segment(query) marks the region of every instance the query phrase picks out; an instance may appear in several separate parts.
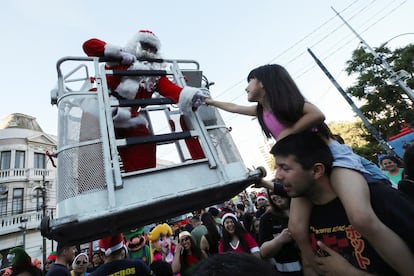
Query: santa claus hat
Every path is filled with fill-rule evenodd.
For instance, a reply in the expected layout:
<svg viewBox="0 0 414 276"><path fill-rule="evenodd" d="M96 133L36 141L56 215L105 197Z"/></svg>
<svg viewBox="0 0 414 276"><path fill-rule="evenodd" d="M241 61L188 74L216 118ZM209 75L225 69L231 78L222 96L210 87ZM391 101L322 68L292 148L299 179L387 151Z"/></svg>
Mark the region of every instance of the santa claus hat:
<svg viewBox="0 0 414 276"><path fill-rule="evenodd" d="M187 236L191 237L191 236L190 232L187 231L183 231L179 233L179 237L180 241L184 236Z"/></svg>
<svg viewBox="0 0 414 276"><path fill-rule="evenodd" d="M105 256L108 256L112 253L124 247L124 243L122 234L118 234L113 236L100 239L98 243L98 246L103 253L104 251Z"/></svg>
<svg viewBox="0 0 414 276"><path fill-rule="evenodd" d="M157 49L157 52L161 47L161 43L159 39L152 31L148 30L140 30L138 33L138 41L142 43L147 43L153 46Z"/></svg>
<svg viewBox="0 0 414 276"><path fill-rule="evenodd" d="M140 30L136 33L135 33L133 37L129 40L125 46L125 51L135 55L137 50L141 48L139 44L137 43L141 43L141 42L150 44L151 45L157 49L157 51L159 51L161 47L161 43L157 36L151 31L149 30Z"/></svg>
<svg viewBox="0 0 414 276"><path fill-rule="evenodd" d="M56 261L57 257L56 253L57 252L53 251L47 256L47 260L49 260Z"/></svg>
<svg viewBox="0 0 414 276"><path fill-rule="evenodd" d="M237 216L233 213L225 213L222 217L222 219L221 219L223 226L224 224L225 219L229 218L230 217L234 219L236 221L238 221Z"/></svg>
<svg viewBox="0 0 414 276"><path fill-rule="evenodd" d="M263 200L268 200L265 193L259 193L256 199L256 200L265 199Z"/></svg>

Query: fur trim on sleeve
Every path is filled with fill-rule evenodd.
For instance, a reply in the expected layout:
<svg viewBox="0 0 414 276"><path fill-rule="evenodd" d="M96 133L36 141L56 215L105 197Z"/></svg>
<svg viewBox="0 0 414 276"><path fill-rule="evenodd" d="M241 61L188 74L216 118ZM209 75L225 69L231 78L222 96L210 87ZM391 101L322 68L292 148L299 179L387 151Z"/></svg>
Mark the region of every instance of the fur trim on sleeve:
<svg viewBox="0 0 414 276"><path fill-rule="evenodd" d="M131 116L131 112L129 108L119 108L118 106L116 114L113 115L114 126L118 128L128 128L135 127L139 125L143 125L148 126L148 122L145 117L140 115L133 117Z"/></svg>
<svg viewBox="0 0 414 276"><path fill-rule="evenodd" d="M187 86L183 88L180 94L179 99L178 106L183 113L186 114L192 112L192 106L194 97L199 89L193 87L189 87Z"/></svg>
<svg viewBox="0 0 414 276"><path fill-rule="evenodd" d="M118 46L111 44L106 44L105 47L104 51L104 55L105 57L116 58L120 58L121 56L120 52L122 51L122 48Z"/></svg>

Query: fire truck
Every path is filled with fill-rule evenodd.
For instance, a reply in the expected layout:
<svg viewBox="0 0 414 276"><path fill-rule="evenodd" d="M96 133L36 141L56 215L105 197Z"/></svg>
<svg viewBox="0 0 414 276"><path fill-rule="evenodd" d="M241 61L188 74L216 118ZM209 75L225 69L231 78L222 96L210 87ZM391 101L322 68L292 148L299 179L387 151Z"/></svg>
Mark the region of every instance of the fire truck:
<svg viewBox="0 0 414 276"><path fill-rule="evenodd" d="M96 57L64 57L57 61L57 87L51 91L51 103L58 108L58 146L53 155L57 160L56 201L56 216L45 216L41 223L41 232L44 237L68 244L78 244L164 220L225 201L264 177L266 173L262 167L250 169L245 166L236 146L231 137L230 130L225 124L218 111L214 107L202 105L196 110L184 115L172 101L159 95L149 99L133 100L111 98L106 79L107 74L132 77L137 76L166 76L182 88L187 85L209 90L209 83L196 61L167 59L159 60L147 60L147 62L163 62L165 70L132 70L124 71L108 70L104 65L108 60ZM111 111L114 107L135 107L146 116L152 135L122 139L115 138L114 125ZM119 153L119 148L154 142L157 146L157 154L163 151L174 157L172 161L167 162L157 155L157 167L125 172ZM187 141L195 138L203 152L203 158L193 159ZM184 120L186 128L181 127L180 120ZM99 116L90 116L91 112Z"/></svg>

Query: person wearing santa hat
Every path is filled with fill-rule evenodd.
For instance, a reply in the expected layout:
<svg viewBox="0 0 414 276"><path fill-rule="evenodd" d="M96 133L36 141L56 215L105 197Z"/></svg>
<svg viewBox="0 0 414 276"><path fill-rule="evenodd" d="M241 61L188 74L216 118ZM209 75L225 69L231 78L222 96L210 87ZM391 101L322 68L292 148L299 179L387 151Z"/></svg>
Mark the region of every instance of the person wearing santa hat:
<svg viewBox="0 0 414 276"><path fill-rule="evenodd" d="M144 263L140 260L133 260L127 258L127 251L122 234L116 234L116 235L103 238L98 241L98 248L102 251L104 260L104 264L100 266L95 271L90 274L90 276L111 275L153 275L151 269Z"/></svg>
<svg viewBox="0 0 414 276"><path fill-rule="evenodd" d="M55 251L53 251L47 256L46 260L46 263L44 265L44 274L46 274L50 268L55 262L57 257Z"/></svg>
<svg viewBox="0 0 414 276"><path fill-rule="evenodd" d="M159 92L161 95L174 101L185 114L198 107L207 96L205 92L197 88L189 87L182 88L171 81L165 76L126 76L106 75L108 87L111 92L111 97L115 97L119 99L150 99L155 91ZM161 42L155 34L148 30L139 30L124 47L111 44L96 38L91 39L84 42L83 47L84 52L89 56L105 57L113 59L115 61L106 63L106 69L111 70L161 70L165 65L159 62L139 61L138 59L142 58L161 59L159 51L161 46ZM116 138L121 139L131 137L147 136L151 134L148 126L148 122L145 115L141 114L139 108L133 107L118 107L113 109L113 118ZM155 167L156 163L156 145L152 143L137 145L118 148L125 172L133 171ZM197 159L204 158L204 154L198 142L190 142L187 138L186 143L191 150L190 153L193 159Z"/></svg>
<svg viewBox="0 0 414 276"><path fill-rule="evenodd" d="M257 243L254 239L245 229L238 220L236 215L233 213L227 213L222 216L222 222L223 226L222 233L222 237L219 244L219 253L228 252L242 252L251 253L260 258L260 253L259 248Z"/></svg>
<svg viewBox="0 0 414 276"><path fill-rule="evenodd" d="M257 212L256 210L255 216L256 218L260 218L266 211L269 205L268 204L268 199L265 193L264 192L257 194L256 202L256 206Z"/></svg>
<svg viewBox="0 0 414 276"><path fill-rule="evenodd" d="M208 257L200 248L192 237L190 232L186 231L180 232L178 237L179 241L175 249L174 258L172 264L171 263L173 273L178 273L183 276L189 275L193 275L192 272L202 261Z"/></svg>

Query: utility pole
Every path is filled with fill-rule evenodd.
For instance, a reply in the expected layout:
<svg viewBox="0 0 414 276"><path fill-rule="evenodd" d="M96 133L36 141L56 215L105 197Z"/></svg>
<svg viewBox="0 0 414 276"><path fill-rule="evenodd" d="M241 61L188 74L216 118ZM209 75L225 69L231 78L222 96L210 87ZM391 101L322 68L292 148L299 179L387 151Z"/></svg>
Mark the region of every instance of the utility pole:
<svg viewBox="0 0 414 276"><path fill-rule="evenodd" d="M383 65L383 67L391 76L391 81L398 84L406 93L414 104L414 91L404 82L409 76L407 72L403 70L397 71L399 72L394 72L390 64L380 55L374 50L370 46L348 23L332 6L331 8L337 15L345 24L358 38L366 47L371 53L374 57L374 63L377 65Z"/></svg>
<svg viewBox="0 0 414 276"><path fill-rule="evenodd" d="M397 156L392 147L392 146L383 139L380 134L372 125L359 109L348 95L342 88L319 59L315 56L313 52L308 48L308 51L314 59L318 65L327 76L334 85L352 108L356 114L360 117L366 127L369 131L386 151L389 155Z"/></svg>
<svg viewBox="0 0 414 276"><path fill-rule="evenodd" d="M46 188L45 175L46 171L44 169L42 176L42 185L41 189L42 195L42 220L45 216L46 218ZM46 264L46 238L44 237L42 237L42 254L43 264Z"/></svg>

